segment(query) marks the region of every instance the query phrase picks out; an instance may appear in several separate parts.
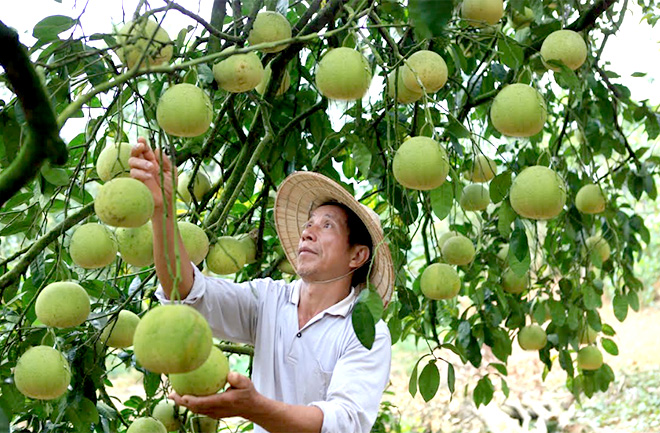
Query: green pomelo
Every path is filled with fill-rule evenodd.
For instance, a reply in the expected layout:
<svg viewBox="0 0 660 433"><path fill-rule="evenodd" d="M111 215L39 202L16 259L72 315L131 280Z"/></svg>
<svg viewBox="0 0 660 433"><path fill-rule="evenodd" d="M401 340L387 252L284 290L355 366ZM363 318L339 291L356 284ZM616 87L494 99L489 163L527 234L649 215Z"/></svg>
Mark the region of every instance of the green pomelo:
<svg viewBox="0 0 660 433"><path fill-rule="evenodd" d="M248 264L254 263L256 259L256 252L257 246L255 241L249 233L245 233L234 236L240 241L244 251L245 252L246 262Z"/></svg>
<svg viewBox="0 0 660 433"><path fill-rule="evenodd" d="M235 273L239 270L246 264L247 260L245 249L240 241L232 237L226 236L217 238L217 243L211 246L208 254L206 258L206 263L209 270L216 274L223 275Z"/></svg>
<svg viewBox="0 0 660 433"><path fill-rule="evenodd" d="M145 55L140 67L154 66L169 62L173 54L173 45L168 34L155 20L141 18L137 22L131 21L127 22L119 31L117 37L117 42L119 46L117 53L121 60L129 69L134 67L143 55Z"/></svg>
<svg viewBox="0 0 660 433"><path fill-rule="evenodd" d="M527 273L521 276L517 274L510 268L504 272L502 279L502 286L504 291L508 293L515 294L520 294L526 289L528 285L528 281L529 277Z"/></svg>
<svg viewBox="0 0 660 433"><path fill-rule="evenodd" d="M70 383L71 377L70 367L66 359L62 353L52 347L46 346L35 346L28 349L18 360L14 372L14 381L17 389L24 395L33 399L46 400L51 400L62 396L66 391Z"/></svg>
<svg viewBox="0 0 660 433"><path fill-rule="evenodd" d="M388 74L387 81L388 96L391 98L396 98L399 103L406 104L415 102L421 98L423 94L421 92L416 92L409 89L403 84L403 78L400 69L397 76L397 71L393 71ZM395 76L396 78L396 86L395 83Z"/></svg>
<svg viewBox="0 0 660 433"><path fill-rule="evenodd" d="M174 401L168 400L161 400L154 407L152 413L153 418L154 418L161 422L168 432L178 431L181 427L181 423L185 409L184 407L177 407Z"/></svg>
<svg viewBox="0 0 660 433"><path fill-rule="evenodd" d="M205 416L201 415L196 415L190 418L190 427L193 433L216 433L218 429L218 425L219 421L210 417Z"/></svg>
<svg viewBox="0 0 660 433"><path fill-rule="evenodd" d="M296 271L295 270L291 264L287 259L283 259L278 265L278 269L282 272L291 275L295 275Z"/></svg>
<svg viewBox="0 0 660 433"><path fill-rule="evenodd" d="M599 185L591 184L587 184L580 188L576 196L575 203L579 212L586 214L594 214L602 212L605 208L606 202L602 191Z"/></svg>
<svg viewBox="0 0 660 433"><path fill-rule="evenodd" d="M455 236L457 236L457 233L452 231L451 231L443 233L439 238L438 241L438 246L441 250L447 240Z"/></svg>
<svg viewBox="0 0 660 433"><path fill-rule="evenodd" d="M200 170L198 170L193 183L193 193L196 200L199 203L204 195L210 190L212 186L209 178L205 173ZM192 201L192 197L190 193L189 188L192 176L192 172L188 171L185 171L179 175L177 183L177 191L184 202L189 204Z"/></svg>
<svg viewBox="0 0 660 433"><path fill-rule="evenodd" d="M135 355L138 361L143 367L152 372L165 374L180 373L191 371L201 366L208 357L212 346L212 332L205 318L196 310L189 306L181 304L169 304L155 307L142 317L135 331L133 342Z"/></svg>
<svg viewBox="0 0 660 433"><path fill-rule="evenodd" d="M609 245L606 240L599 235L595 235L586 239L585 243L588 254L599 254L602 263L609 260L611 253L611 249Z"/></svg>
<svg viewBox="0 0 660 433"><path fill-rule="evenodd" d="M582 348L578 351L577 360L578 367L584 370L597 370L602 366L603 362L603 356L600 350L596 346L590 345Z"/></svg>
<svg viewBox="0 0 660 433"><path fill-rule="evenodd" d="M420 287L422 292L427 298L437 300L454 298L459 293L461 281L458 274L454 268L446 264L440 263L433 263L424 270L420 279Z"/></svg>
<svg viewBox="0 0 660 433"><path fill-rule="evenodd" d="M248 43L251 45L257 45L262 43L275 42L292 38L292 29L290 24L286 17L275 11L263 11L258 13L253 23L253 26L248 37ZM264 48L259 51L267 53L273 53L281 51L288 47L287 43L270 48Z"/></svg>
<svg viewBox="0 0 660 433"><path fill-rule="evenodd" d="M168 134L180 137L195 137L204 134L208 129L211 123L213 115L213 106L208 95L200 88L192 84L186 83L181 83L173 86L163 93L158 102L156 113L158 125Z"/></svg>
<svg viewBox="0 0 660 433"><path fill-rule="evenodd" d="M126 433L167 433L166 427L158 420L152 417L139 417L134 420L126 431Z"/></svg>
<svg viewBox="0 0 660 433"><path fill-rule="evenodd" d="M476 254L474 246L471 240L462 235L458 235L452 237L445 241L444 245L442 247L442 257L447 263L455 265L466 265L472 262Z"/></svg>
<svg viewBox="0 0 660 433"><path fill-rule="evenodd" d="M153 251L153 231L151 222L148 222L142 226L135 228L119 228L114 232L117 240L119 252L123 260L129 264L138 267L150 266L154 262Z"/></svg>
<svg viewBox="0 0 660 433"><path fill-rule="evenodd" d="M178 228L186 251L190 260L197 265L201 263L207 255L209 251L209 241L208 237L202 228L192 223L185 221L180 221L178 224Z"/></svg>
<svg viewBox="0 0 660 433"><path fill-rule="evenodd" d="M579 344L591 344L595 342L599 333L589 326L585 325L578 330Z"/></svg>
<svg viewBox="0 0 660 433"><path fill-rule="evenodd" d="M513 181L510 190L510 203L515 212L521 216L532 219L541 220L546 220L556 217L562 210L566 201L566 186L562 178L554 171L549 168L542 166L532 166L526 168L517 175Z"/></svg>
<svg viewBox="0 0 660 433"><path fill-rule="evenodd" d="M472 161L471 170L466 173L466 178L471 181L477 183L483 183L488 182L494 178L497 172L497 167L494 161L484 155L480 154Z"/></svg>
<svg viewBox="0 0 660 433"><path fill-rule="evenodd" d="M140 181L132 178L116 178L104 184L100 187L94 203L94 208L97 215L101 221L108 225L116 227L125 227L132 228L139 227L147 223L153 214L154 208L154 203L152 195L147 186Z"/></svg>
<svg viewBox="0 0 660 433"><path fill-rule="evenodd" d="M522 11L518 10L513 11L510 16L510 23L513 28L517 30L527 27L534 21L534 13L532 9L526 6L525 6Z"/></svg>
<svg viewBox="0 0 660 433"><path fill-rule="evenodd" d="M585 41L579 33L571 30L557 30L546 37L542 44L540 52L546 66L555 71L561 70L561 68L549 64L548 61L557 61L563 64L571 70L576 70L585 62L587 55L587 47Z"/></svg>
<svg viewBox="0 0 660 433"><path fill-rule="evenodd" d="M463 0L461 7L461 15L463 19L468 20L470 25L475 26L481 26L485 24L494 25L503 17L504 11L503 0Z"/></svg>
<svg viewBox="0 0 660 433"><path fill-rule="evenodd" d="M104 328L100 338L101 342L105 343L107 346L117 348L124 348L132 346L135 332L140 320L138 315L128 310L121 310L118 315L110 320Z"/></svg>
<svg viewBox="0 0 660 433"><path fill-rule="evenodd" d="M520 83L505 86L495 97L492 103L490 114L491 121L494 128L504 135L514 137L529 137L541 132L545 123L547 116L547 110L545 102L540 93L532 87L528 85Z"/></svg>
<svg viewBox="0 0 660 433"><path fill-rule="evenodd" d="M69 253L73 262L80 267L87 269L94 269L106 266L113 262L116 257L118 249L117 243L114 234L106 227L97 223L88 223L80 226L75 230L71 237L69 248Z"/></svg>
<svg viewBox="0 0 660 433"><path fill-rule="evenodd" d="M518 343L523 350L534 351L543 349L547 342L547 337L546 333L542 327L538 325L530 325L522 328L518 334Z"/></svg>
<svg viewBox="0 0 660 433"><path fill-rule="evenodd" d="M272 74L271 62L269 62L264 70L264 75L262 79L255 89L259 94L263 96L269 84ZM278 89L276 92L275 96L280 96L286 92L289 89L291 81L290 75L287 69L285 69Z"/></svg>
<svg viewBox="0 0 660 433"><path fill-rule="evenodd" d="M460 200L460 204L463 209L467 211L481 211L486 209L491 202L489 192L487 188L480 184L470 184L463 188Z"/></svg>
<svg viewBox="0 0 660 433"><path fill-rule="evenodd" d="M428 137L422 136L417 136L409 139L402 143L395 155L393 159L393 173L396 180L405 187L418 190L430 190L438 187L445 182L449 171L449 165L447 153L438 142Z"/></svg>
<svg viewBox="0 0 660 433"><path fill-rule="evenodd" d="M85 322L90 312L90 300L88 295L84 288L73 282L55 282L46 286L38 295L35 304L35 312L38 319L43 323L48 326L59 328L75 327Z"/></svg>
<svg viewBox="0 0 660 433"><path fill-rule="evenodd" d="M180 395L186 395L205 396L215 394L225 386L229 369L228 359L220 349L214 346L207 360L198 368L190 372L178 374L170 374L169 377L172 388Z"/></svg>
<svg viewBox="0 0 660 433"><path fill-rule="evenodd" d="M121 142L123 143L115 143L107 145L101 152L98 157L96 163L96 171L102 181L106 182L116 177L128 177L130 174L130 168L128 162L131 155L132 145L129 143Z"/></svg>
<svg viewBox="0 0 660 433"><path fill-rule="evenodd" d="M421 82L427 94L431 94L435 93L446 84L448 76L448 71L447 66L443 58L435 52L427 50L421 50L412 54L407 60L401 71L402 79L404 86L414 92L421 93L422 89Z"/></svg>
<svg viewBox="0 0 660 433"><path fill-rule="evenodd" d="M322 57L317 67L315 79L316 85L320 93L329 99L350 101L360 99L365 95L371 82L372 75L370 66L368 61L359 51L346 47L338 47L330 50Z"/></svg>
<svg viewBox="0 0 660 433"><path fill-rule="evenodd" d="M234 54L217 63L213 67L213 74L219 87L229 92L236 93L246 92L256 88L263 78L264 74L264 69L260 59L255 52L250 52L245 54ZM230 52L236 49L231 47L223 51Z"/></svg>

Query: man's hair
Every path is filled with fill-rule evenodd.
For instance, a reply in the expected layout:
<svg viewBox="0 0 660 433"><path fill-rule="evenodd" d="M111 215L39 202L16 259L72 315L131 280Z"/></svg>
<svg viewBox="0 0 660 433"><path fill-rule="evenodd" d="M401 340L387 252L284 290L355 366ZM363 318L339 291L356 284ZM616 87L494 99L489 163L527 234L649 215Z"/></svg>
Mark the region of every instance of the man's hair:
<svg viewBox="0 0 660 433"><path fill-rule="evenodd" d="M329 205L336 206L342 209L345 213L347 217L348 239L349 246L362 245L367 246L369 250L369 258L361 267L355 270L352 276L351 283L354 287L366 282L373 254L373 244L371 236L367 228L363 222L351 208L344 204L339 202L330 200L322 203L318 207Z"/></svg>

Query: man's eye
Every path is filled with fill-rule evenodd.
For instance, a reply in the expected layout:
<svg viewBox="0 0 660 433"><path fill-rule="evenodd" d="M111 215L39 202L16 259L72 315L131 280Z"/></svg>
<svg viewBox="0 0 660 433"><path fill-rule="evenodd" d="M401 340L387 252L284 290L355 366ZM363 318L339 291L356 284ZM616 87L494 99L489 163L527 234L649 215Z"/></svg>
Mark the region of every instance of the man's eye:
<svg viewBox="0 0 660 433"><path fill-rule="evenodd" d="M325 223L324 226L324 228L331 228L332 224L331 226L331 223Z"/></svg>

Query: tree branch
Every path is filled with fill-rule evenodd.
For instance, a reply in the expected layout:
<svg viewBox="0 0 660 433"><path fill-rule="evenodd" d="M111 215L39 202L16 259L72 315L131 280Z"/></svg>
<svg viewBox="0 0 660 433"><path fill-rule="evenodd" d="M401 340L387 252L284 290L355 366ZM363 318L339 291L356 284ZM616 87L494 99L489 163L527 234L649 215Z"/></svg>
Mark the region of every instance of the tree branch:
<svg viewBox="0 0 660 433"><path fill-rule="evenodd" d="M211 27L218 29L222 29L224 21L226 14L226 0L214 0L211 16ZM219 52L221 47L221 38L216 35L212 35L209 41L208 52L211 53Z"/></svg>

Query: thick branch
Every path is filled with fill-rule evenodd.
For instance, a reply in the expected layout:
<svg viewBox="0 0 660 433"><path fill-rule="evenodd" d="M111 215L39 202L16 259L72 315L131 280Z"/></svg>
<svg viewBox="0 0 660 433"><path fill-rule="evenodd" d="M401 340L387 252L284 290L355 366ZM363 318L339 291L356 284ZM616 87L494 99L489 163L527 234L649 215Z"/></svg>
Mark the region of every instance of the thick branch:
<svg viewBox="0 0 660 433"><path fill-rule="evenodd" d="M226 14L226 0L214 0L211 16L211 23L210 23L213 28L222 29L222 28ZM219 52L221 47L221 39L217 36L213 34L210 38L208 48L208 52L211 53Z"/></svg>
<svg viewBox="0 0 660 433"><path fill-rule="evenodd" d="M568 29L578 32L592 28L600 15L601 15L614 4L618 0L599 0L585 13L581 15L577 20L570 24L567 28Z"/></svg>

